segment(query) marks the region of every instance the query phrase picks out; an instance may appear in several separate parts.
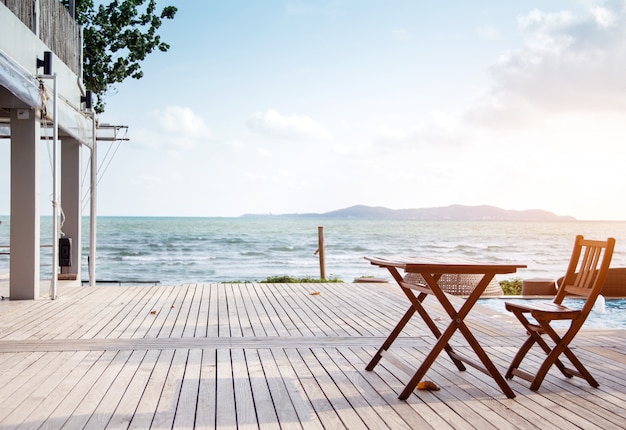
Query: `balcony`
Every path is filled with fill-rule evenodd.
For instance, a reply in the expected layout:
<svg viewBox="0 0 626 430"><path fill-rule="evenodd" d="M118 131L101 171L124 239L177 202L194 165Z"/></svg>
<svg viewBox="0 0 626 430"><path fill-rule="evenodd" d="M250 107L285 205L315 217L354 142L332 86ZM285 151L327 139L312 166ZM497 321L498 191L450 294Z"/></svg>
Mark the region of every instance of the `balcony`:
<svg viewBox="0 0 626 430"><path fill-rule="evenodd" d="M64 5L58 0L0 0L3 4L27 26L44 43L50 48L55 55L65 63L70 70L78 76L81 77L82 51L81 28L73 19Z"/></svg>

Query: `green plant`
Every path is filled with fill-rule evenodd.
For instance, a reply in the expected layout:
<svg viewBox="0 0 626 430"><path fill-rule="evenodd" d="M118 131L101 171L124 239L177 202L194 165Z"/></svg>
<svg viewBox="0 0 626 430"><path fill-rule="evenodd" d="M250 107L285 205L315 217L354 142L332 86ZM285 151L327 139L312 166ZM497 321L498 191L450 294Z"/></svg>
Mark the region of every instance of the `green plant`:
<svg viewBox="0 0 626 430"><path fill-rule="evenodd" d="M76 10L75 20L83 29L83 77L86 88L92 91L97 99L94 108L96 112L102 113L105 107L104 98L107 91L113 88L115 84L123 82L127 78L140 79L143 75L141 68L141 62L156 49L165 53L170 48L169 44L163 42L157 32L165 19L172 20L178 9L173 6L166 6L159 11L154 0L129 0L112 0L107 5L100 2L95 6L94 0L77 0L75 4ZM67 6L70 0L61 0Z"/></svg>
<svg viewBox="0 0 626 430"><path fill-rule="evenodd" d="M336 278L326 279L322 279L309 277L295 278L290 276L284 275L277 276L271 276L259 282L264 283L340 283L344 281Z"/></svg>
<svg viewBox="0 0 626 430"><path fill-rule="evenodd" d="M503 291L503 295L521 295L522 289L522 279L518 278L508 280L504 280L499 283Z"/></svg>

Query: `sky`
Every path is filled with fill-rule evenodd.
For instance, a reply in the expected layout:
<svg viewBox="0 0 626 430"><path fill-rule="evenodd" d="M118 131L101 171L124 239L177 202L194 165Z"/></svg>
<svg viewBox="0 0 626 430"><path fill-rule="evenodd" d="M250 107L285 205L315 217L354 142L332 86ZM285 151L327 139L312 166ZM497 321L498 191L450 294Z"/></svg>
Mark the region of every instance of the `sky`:
<svg viewBox="0 0 626 430"><path fill-rule="evenodd" d="M207 1L157 0L158 6L177 5L176 19L162 24L160 38L171 45L170 51L153 53L143 64L144 78L120 83L106 96L106 112L99 117L102 123L128 126L128 140L116 145L101 142L98 153L104 162L98 187L98 215L175 216L239 216L243 214L321 213L360 204L394 209L486 204L508 209L541 209L586 220L626 220L626 144L626 0L563 0L508 2L497 0L455 1L377 0L253 0ZM9 213L7 187L0 189L0 213ZM42 178L42 198L48 199L46 178Z"/></svg>

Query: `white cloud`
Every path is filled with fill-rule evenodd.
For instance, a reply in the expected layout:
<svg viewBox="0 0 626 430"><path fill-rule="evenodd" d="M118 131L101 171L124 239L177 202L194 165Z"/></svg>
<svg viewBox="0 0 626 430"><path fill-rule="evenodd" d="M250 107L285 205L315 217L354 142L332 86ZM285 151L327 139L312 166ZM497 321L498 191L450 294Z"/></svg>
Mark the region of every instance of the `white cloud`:
<svg viewBox="0 0 626 430"><path fill-rule="evenodd" d="M415 125L409 130L384 126L380 127L378 134L375 140L390 149L399 148L418 148L423 149L428 147L433 148L443 145L457 145L460 143L469 144L473 140L470 134L471 130L464 126L459 116L437 110L432 110L430 118L426 122Z"/></svg>
<svg viewBox="0 0 626 430"><path fill-rule="evenodd" d="M613 27L618 19L614 13L608 9L603 7L592 7L591 12L595 19L598 24L603 27Z"/></svg>
<svg viewBox="0 0 626 430"><path fill-rule="evenodd" d="M570 12L546 13L535 10L517 20L525 41L523 49L504 54L491 68L493 83L484 95L468 113L468 118L491 126L519 124L525 124L539 120L548 112L555 114L571 112L600 111L626 112L626 84L624 78L626 67L626 7L615 2L602 7L590 8L585 16L577 16Z"/></svg>
<svg viewBox="0 0 626 430"><path fill-rule="evenodd" d="M211 132L208 126L205 124L204 119L194 113L191 108L178 106L168 106L163 111L155 110L155 115L159 121L158 124L163 131L169 132L181 135L188 138L197 139L205 139L211 137Z"/></svg>
<svg viewBox="0 0 626 430"><path fill-rule="evenodd" d="M148 124L134 129L132 140L137 142L141 145L154 149L164 150L169 157L179 158L183 155L179 151L186 151L195 148L198 144L215 140L215 136L202 117L198 115L189 107L177 106L168 106L161 110L155 110L150 114Z"/></svg>
<svg viewBox="0 0 626 430"><path fill-rule="evenodd" d="M252 115L248 122L248 126L253 132L276 138L299 140L313 138L325 138L329 137L330 133L308 116L295 114L285 116L273 108L264 112L258 112Z"/></svg>

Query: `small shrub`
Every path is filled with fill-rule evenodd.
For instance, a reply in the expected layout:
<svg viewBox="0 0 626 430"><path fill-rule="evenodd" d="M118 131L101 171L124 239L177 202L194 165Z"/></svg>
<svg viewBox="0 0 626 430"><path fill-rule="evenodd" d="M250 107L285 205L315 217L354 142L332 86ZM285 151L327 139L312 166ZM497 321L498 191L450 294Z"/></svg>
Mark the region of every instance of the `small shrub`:
<svg viewBox="0 0 626 430"><path fill-rule="evenodd" d="M322 279L309 277L295 278L290 276L284 275L277 276L271 276L259 282L264 283L340 283L344 281L336 278L326 279Z"/></svg>
<svg viewBox="0 0 626 430"><path fill-rule="evenodd" d="M500 285L504 295L521 295L522 291L522 280L519 278L515 278L513 279L500 281Z"/></svg>

